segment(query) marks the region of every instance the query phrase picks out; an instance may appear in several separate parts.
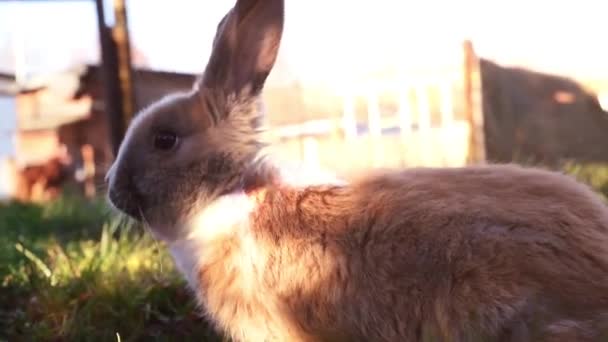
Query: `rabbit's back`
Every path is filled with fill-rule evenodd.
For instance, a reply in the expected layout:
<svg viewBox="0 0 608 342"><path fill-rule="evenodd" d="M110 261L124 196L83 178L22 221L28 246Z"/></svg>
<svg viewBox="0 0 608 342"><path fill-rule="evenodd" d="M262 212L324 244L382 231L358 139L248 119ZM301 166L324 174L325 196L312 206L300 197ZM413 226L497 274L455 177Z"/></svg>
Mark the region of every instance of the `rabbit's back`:
<svg viewBox="0 0 608 342"><path fill-rule="evenodd" d="M304 190L282 190L268 196L265 217L271 221L258 221L258 227L275 227L272 236L280 237L282 266L269 274L281 272L290 285L276 284L298 320L312 329L356 332L347 339L386 340L419 340L425 335L447 334L454 339L473 333L483 336L512 336L516 340L525 340L527 336L547 336L549 330L559 337L589 333L604 311L608 312L608 210L596 194L566 175L506 165L445 169L416 169L368 176L347 186L310 187Z"/></svg>
<svg viewBox="0 0 608 342"><path fill-rule="evenodd" d="M455 331L474 330L500 331L506 325L517 330L543 330L566 319L577 322L593 321L601 312L608 311L608 209L596 194L569 177L555 173L512 166L494 166L457 169L421 169L370 179L361 183L360 193L372 194L365 202L385 215L387 222L376 226L395 231L387 233L393 238L367 249L380 254L371 258L381 267L382 260L402 260L398 268L405 269L404 275L393 273L395 277L405 279L417 272L422 280L418 285L429 284L432 289L424 300L444 329ZM585 329L581 323L562 329L566 335L578 329ZM392 192L392 196L383 194L381 189ZM382 221L381 214L374 219ZM385 283L392 282L389 275Z"/></svg>

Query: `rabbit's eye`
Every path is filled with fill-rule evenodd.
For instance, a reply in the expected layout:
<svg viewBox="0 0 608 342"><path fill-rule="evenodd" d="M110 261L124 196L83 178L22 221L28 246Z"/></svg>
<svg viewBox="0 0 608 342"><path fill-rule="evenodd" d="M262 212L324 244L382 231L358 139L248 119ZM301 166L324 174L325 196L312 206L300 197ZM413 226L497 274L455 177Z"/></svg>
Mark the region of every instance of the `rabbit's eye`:
<svg viewBox="0 0 608 342"><path fill-rule="evenodd" d="M160 132L155 135L154 140L154 147L159 150L169 150L173 148L177 145L178 139L176 135L176 134L169 132Z"/></svg>

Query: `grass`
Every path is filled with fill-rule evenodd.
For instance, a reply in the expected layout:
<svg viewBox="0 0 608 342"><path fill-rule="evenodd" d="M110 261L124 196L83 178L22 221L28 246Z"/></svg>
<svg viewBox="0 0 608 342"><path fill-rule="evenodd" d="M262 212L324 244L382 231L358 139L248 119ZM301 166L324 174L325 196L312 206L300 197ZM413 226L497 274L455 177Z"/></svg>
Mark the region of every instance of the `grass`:
<svg viewBox="0 0 608 342"><path fill-rule="evenodd" d="M608 164L604 163L591 163L583 164L571 162L564 163L563 169L568 173L574 176L579 180L589 185L605 198L608 200Z"/></svg>
<svg viewBox="0 0 608 342"><path fill-rule="evenodd" d="M0 341L181 341L221 341L200 317L192 296L165 251L137 227L110 218L102 200L85 201L76 197L66 197L44 206L15 203L0 205Z"/></svg>
<svg viewBox="0 0 608 342"><path fill-rule="evenodd" d="M103 200L86 201L69 195L46 205L12 203L0 205L0 341L222 341L199 315L192 296L163 247L156 244L140 227L112 218ZM564 170L589 184L608 198L608 165L595 164L581 165L573 163L564 165Z"/></svg>

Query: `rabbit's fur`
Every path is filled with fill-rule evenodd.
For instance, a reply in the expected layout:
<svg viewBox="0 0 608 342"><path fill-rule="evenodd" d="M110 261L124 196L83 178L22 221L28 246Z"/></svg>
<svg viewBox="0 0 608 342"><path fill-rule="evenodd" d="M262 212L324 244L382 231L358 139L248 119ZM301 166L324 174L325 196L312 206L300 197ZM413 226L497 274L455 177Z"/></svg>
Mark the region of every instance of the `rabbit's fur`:
<svg viewBox="0 0 608 342"><path fill-rule="evenodd" d="M115 162L108 173L109 198L117 208L138 219L146 220L157 237L165 241L209 318L235 341L471 341L475 340L548 341L599 340L608 306L608 209L592 191L565 175L510 165L439 169L422 168L399 171L379 171L348 183L333 183L302 186L287 181L269 159L263 157L259 133L263 113L260 98L264 83L276 59L283 25L283 0L239 0L220 23L207 68L190 93L170 95L139 114L129 128ZM154 145L158 132L169 132L179 137L176 146L163 150Z"/></svg>

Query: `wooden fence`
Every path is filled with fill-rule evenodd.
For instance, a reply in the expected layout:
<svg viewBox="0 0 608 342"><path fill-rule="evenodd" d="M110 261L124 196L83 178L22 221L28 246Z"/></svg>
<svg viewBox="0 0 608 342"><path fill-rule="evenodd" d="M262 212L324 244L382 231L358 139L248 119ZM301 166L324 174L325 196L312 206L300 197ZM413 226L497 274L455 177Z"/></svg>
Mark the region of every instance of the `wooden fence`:
<svg viewBox="0 0 608 342"><path fill-rule="evenodd" d="M354 172L372 168L418 166L459 166L484 161L483 120L481 109L481 89L478 64L470 43L465 42L463 63L452 71L425 75L417 78L405 77L398 79L359 83L342 93L343 111L340 118L313 120L290 125L272 127L269 131L274 153L279 157L305 163L309 166L327 169L346 176ZM356 109L356 103L364 102L363 119Z"/></svg>

